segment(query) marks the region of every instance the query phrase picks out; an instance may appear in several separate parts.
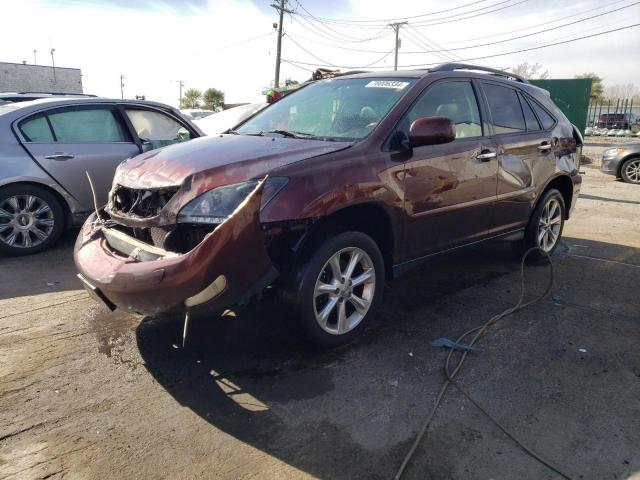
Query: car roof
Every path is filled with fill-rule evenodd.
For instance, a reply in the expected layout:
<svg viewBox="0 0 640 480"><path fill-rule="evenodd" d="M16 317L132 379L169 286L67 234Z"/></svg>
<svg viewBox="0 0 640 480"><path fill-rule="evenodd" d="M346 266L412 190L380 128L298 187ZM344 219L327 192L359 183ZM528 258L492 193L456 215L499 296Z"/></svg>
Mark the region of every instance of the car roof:
<svg viewBox="0 0 640 480"><path fill-rule="evenodd" d="M59 106L70 106L86 104L97 104L101 103L110 104L115 103L135 105L141 105L155 107L163 110L167 110L176 113L176 109L168 105L158 102L138 100L117 99L98 97L74 97L54 96L21 102L11 103L15 108L10 111L5 113L5 115L13 114L15 116L21 116L27 113L36 112L44 108Z"/></svg>

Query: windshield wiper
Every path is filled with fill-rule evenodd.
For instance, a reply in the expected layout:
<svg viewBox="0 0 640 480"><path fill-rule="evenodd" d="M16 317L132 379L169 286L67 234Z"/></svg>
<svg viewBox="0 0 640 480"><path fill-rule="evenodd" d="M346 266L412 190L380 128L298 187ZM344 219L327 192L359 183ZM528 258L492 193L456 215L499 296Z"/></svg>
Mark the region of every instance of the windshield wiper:
<svg viewBox="0 0 640 480"><path fill-rule="evenodd" d="M290 131L286 130L278 129L268 131L264 131L261 133L272 133L279 134L285 137L292 138L306 138L313 139L317 138L315 135L303 132Z"/></svg>

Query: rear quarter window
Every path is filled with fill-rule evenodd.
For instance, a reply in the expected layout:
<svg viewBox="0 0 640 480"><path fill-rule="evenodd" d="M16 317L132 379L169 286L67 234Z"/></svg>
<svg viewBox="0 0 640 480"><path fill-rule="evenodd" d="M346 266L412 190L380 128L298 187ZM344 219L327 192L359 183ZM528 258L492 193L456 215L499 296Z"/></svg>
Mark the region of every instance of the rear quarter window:
<svg viewBox="0 0 640 480"><path fill-rule="evenodd" d="M531 103L534 110L544 130L550 129L556 124L556 119L543 107L534 100L532 100Z"/></svg>
<svg viewBox="0 0 640 480"><path fill-rule="evenodd" d="M20 123L20 129L26 140L30 142L38 142L43 143L50 142L54 142L54 138L46 118L45 116L39 116Z"/></svg>

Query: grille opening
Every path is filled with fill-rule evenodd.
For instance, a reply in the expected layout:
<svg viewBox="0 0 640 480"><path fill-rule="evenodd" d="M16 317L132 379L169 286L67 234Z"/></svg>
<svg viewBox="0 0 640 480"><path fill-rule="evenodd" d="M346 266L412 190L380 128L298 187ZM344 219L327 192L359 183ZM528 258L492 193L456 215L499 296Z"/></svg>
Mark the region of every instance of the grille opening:
<svg viewBox="0 0 640 480"><path fill-rule="evenodd" d="M118 224L114 226L114 228L143 242L176 253L186 253L196 247L204 239L206 235L214 231L217 225L199 225L181 224L165 227L135 228L125 226Z"/></svg>
<svg viewBox="0 0 640 480"><path fill-rule="evenodd" d="M132 189L118 185L112 196L112 205L114 210L120 213L146 218L157 216L164 207L171 199L175 195L179 188L175 187L154 190Z"/></svg>

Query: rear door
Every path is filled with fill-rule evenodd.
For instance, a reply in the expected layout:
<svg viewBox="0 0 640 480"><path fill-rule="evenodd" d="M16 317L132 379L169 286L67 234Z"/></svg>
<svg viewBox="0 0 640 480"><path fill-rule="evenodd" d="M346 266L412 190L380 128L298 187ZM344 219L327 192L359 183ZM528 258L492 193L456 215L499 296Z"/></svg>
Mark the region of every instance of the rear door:
<svg viewBox="0 0 640 480"><path fill-rule="evenodd" d="M470 80L446 80L437 82L428 86L401 121L400 128L404 133L404 138L408 138L408 128L418 118L430 116L447 116L455 126L456 138L452 143L414 148L405 165L404 179L405 199L404 205L408 218L406 232L409 250L412 256L418 257L440 250L475 241L487 235L489 229L488 212L495 199L497 170L496 148L491 139L486 138L474 87Z"/></svg>
<svg viewBox="0 0 640 480"><path fill-rule="evenodd" d="M116 167L125 159L140 153L140 148L134 142L116 106L107 104L93 104L54 108L23 119L17 125L24 146L42 167L88 211L93 209L92 193L85 172L90 174L95 188L98 206L106 203Z"/></svg>
<svg viewBox="0 0 640 480"><path fill-rule="evenodd" d="M498 145L498 174L496 203L491 213L491 234L500 234L526 227L531 211L531 207L536 195L534 178L549 178L550 174L546 172L553 162L547 162L549 158L553 159L553 143L549 132L542 127L526 97L517 89L505 84L481 81L494 140Z"/></svg>

